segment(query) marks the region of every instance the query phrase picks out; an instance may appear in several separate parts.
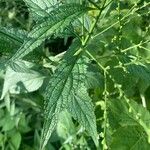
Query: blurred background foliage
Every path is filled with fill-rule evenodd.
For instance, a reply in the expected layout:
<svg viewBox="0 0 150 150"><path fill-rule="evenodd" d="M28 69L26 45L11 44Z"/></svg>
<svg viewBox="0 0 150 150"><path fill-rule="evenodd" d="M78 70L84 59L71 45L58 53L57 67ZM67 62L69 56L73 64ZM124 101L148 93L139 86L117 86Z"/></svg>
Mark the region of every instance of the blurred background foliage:
<svg viewBox="0 0 150 150"><path fill-rule="evenodd" d="M62 38L52 39L51 40L47 39L41 47L42 51L36 50L26 57L26 61L32 59L32 63L26 62L25 61L21 62L29 65L32 70L33 68L32 74L26 74L22 80L12 81L12 76L19 76L10 69L6 71L6 75L4 78L4 72L0 72L0 92L2 95L3 81L9 81L10 85L5 85L5 92L6 96L0 102L0 149L5 150L38 150L40 141L40 137L43 121L42 111L43 107L43 98L42 94L48 79L47 77L53 73L57 65L59 64L64 52L67 50L75 36L71 32L69 36L62 35ZM136 46L132 48L132 51L128 52L127 47L131 47L145 41L150 40L149 22L150 24L149 6L143 7L145 5L150 1L148 0L131 0L121 1L121 10L120 17L122 17L136 4L137 11L134 13L131 12L127 18L120 22L121 25L115 25L106 32L102 34L100 34L104 29L108 28L113 24L118 21L118 13L116 1L115 1L104 11L95 31L93 37L89 42L87 49L104 65L106 64L115 69L110 69L110 74L116 78L116 87L112 86L111 80L109 83L109 92L112 98L119 96L115 91L117 84L121 84L128 97L131 97L141 104L141 94L146 99L150 100L150 72L144 71L146 72L139 72L139 67L136 72L134 69L134 77L126 75L124 79L125 72L119 68L121 65L115 68L116 64L127 62L130 62L130 58L125 55L129 53L138 56L135 60L139 60L147 64L148 69L149 67L150 53L149 46L150 48L150 43L146 43L141 46ZM68 113L65 110L60 116L59 123L48 144L46 150L55 150L59 149L72 150L74 149L79 150L90 149L94 150L95 148L94 144L91 139L84 130L78 123L74 121ZM0 0L0 27L16 28L16 34L25 35L31 30L35 22L23 0ZM89 92L95 104L95 111L97 118L98 133L100 133L102 129L102 123L103 113L102 111L103 101L100 101L103 93L103 83L104 85L103 77L94 63L88 66L89 72L88 76L95 79L87 81ZM8 43L11 44L11 51L6 49L0 45L0 52L1 60L5 59L8 55L13 53L22 44L24 39L21 39L16 45L8 40ZM94 18L96 11L92 11L90 15L85 15L85 30L88 31L93 16ZM119 44L120 49L126 53L116 58L115 56ZM79 19L75 24L76 31L81 34L80 28L81 24ZM102 1L99 0L94 0L92 1L98 4ZM150 109L150 101L147 101L147 108ZM19 85L22 81L26 87ZM0 39L2 42L3 38L0 32ZM121 37L120 43L118 43L118 37ZM30 82L25 82L27 77ZM132 65L129 68L132 73ZM30 93L25 92L27 88ZM23 67L20 69L28 69ZM66 1L64 2L70 2L71 0ZM146 76L142 76L143 73ZM143 71L142 66L141 69Z"/></svg>

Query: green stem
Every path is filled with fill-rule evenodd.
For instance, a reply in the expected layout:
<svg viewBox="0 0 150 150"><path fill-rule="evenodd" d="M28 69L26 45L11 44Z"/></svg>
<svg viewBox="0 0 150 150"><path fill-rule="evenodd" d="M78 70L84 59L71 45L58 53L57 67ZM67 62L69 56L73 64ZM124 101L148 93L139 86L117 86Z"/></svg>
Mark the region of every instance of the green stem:
<svg viewBox="0 0 150 150"><path fill-rule="evenodd" d="M121 40L122 36L121 38L122 31L122 27L121 16L120 4L120 0L118 0L118 9L117 7L118 11L118 20L119 24L118 35L117 40L117 44L116 48L117 46L117 51L120 52L121 46Z"/></svg>
<svg viewBox="0 0 150 150"><path fill-rule="evenodd" d="M104 99L104 111L103 115L104 123L104 131L103 129L104 137L102 142L103 146L103 150L109 149L107 148L106 137L107 123L107 102L108 98L107 85L107 73L108 72L104 71L104 93L103 91Z"/></svg>
<svg viewBox="0 0 150 150"><path fill-rule="evenodd" d="M84 39L84 15L83 13L82 20L82 32L81 43ZM81 6L83 3L83 1L81 0L80 1Z"/></svg>
<svg viewBox="0 0 150 150"><path fill-rule="evenodd" d="M139 46L139 48L143 49L150 52L150 49L146 48L142 46Z"/></svg>
<svg viewBox="0 0 150 150"><path fill-rule="evenodd" d="M98 9L101 10L101 8L95 3L91 0L87 0Z"/></svg>
<svg viewBox="0 0 150 150"><path fill-rule="evenodd" d="M107 123L107 102L108 98L107 85L107 73L109 76L108 70L107 72L107 68L104 68L103 65L101 65L93 55L88 51L85 52L90 56L90 58L96 62L100 68L101 69L103 70L104 74L104 89L103 93L104 97L104 106L105 104L104 109L103 117L104 121L104 132L103 130L104 135L102 143L103 145L103 150L106 150L107 148L106 137L105 139L106 135Z"/></svg>
<svg viewBox="0 0 150 150"><path fill-rule="evenodd" d="M87 42L88 42L90 38L92 33L93 33L95 27L100 17L105 6L106 0L104 0L104 2L101 9L100 10L97 16L90 29L89 33L85 39L82 43L82 45L84 48Z"/></svg>
<svg viewBox="0 0 150 150"><path fill-rule="evenodd" d="M127 48L122 50L121 52L123 53L128 51L134 48L139 47L143 47L141 45L145 44L149 42L150 42L150 40L145 40L147 41L141 42L138 44ZM149 49L149 51L150 51L150 50Z"/></svg>
<svg viewBox="0 0 150 150"><path fill-rule="evenodd" d="M101 9L98 14L95 20L91 26L89 33L83 41L82 39L82 48L81 48L73 55L79 55L84 49L84 48L90 39L92 34L99 19L101 15L103 10L104 10L105 6L106 0L104 0L104 2Z"/></svg>
<svg viewBox="0 0 150 150"><path fill-rule="evenodd" d="M125 16L121 18L121 21L125 20L125 19L137 11L145 7L149 5L150 3L147 3L147 4L140 8L140 9L135 9L137 10L133 9L137 6L135 5L127 12ZM111 25L97 34L91 38L93 39L107 31L119 23L119 21L117 21ZM134 15L133 19L135 17Z"/></svg>
<svg viewBox="0 0 150 150"><path fill-rule="evenodd" d="M97 60L89 51L86 51L86 52L90 57L91 59L95 61L100 68L104 71L106 71L106 70Z"/></svg>

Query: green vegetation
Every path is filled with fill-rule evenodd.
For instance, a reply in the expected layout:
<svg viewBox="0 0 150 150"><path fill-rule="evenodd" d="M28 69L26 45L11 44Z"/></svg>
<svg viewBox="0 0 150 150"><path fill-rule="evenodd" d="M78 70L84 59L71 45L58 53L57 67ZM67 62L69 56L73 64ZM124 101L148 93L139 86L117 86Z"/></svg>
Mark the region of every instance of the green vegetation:
<svg viewBox="0 0 150 150"><path fill-rule="evenodd" d="M150 145L150 67L150 0L48 0L0 0L0 7L0 96L0 149L5 150L100 150L150 150Z"/></svg>

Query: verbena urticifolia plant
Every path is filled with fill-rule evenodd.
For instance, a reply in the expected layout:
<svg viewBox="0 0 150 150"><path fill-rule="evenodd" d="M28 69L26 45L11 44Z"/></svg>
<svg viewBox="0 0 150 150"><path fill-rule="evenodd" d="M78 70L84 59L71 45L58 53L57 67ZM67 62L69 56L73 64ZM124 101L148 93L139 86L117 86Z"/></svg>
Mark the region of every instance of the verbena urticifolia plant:
<svg viewBox="0 0 150 150"><path fill-rule="evenodd" d="M149 101L150 97L149 93L150 87L150 37L149 24L150 20L149 11L150 2L147 0L129 0L125 1L121 0L24 0L25 3L29 10L29 14L32 19L28 20L30 25L22 30L16 28L6 27L0 27L1 70L5 73L1 98L8 102L7 98L18 94L23 91L25 93L30 93L36 91L42 86L42 95L44 98L44 107L41 103L41 108L44 118L44 122L40 138L40 145L37 149L44 150L50 139L53 132L62 120L70 116L70 124L75 124L81 133L84 133L84 138L87 142L87 145L93 144L93 148L89 146L85 147L74 147L73 144L68 149L96 149L127 150L131 149L136 150L146 150L150 149L150 103ZM64 43L68 43L69 39L71 39L70 43L63 52L58 52L56 56L52 56L51 50L58 45L60 39L64 39ZM69 137L68 142L72 142L73 137ZM45 45L51 45L54 43L53 47L49 48ZM57 49L64 49L61 46Z"/></svg>

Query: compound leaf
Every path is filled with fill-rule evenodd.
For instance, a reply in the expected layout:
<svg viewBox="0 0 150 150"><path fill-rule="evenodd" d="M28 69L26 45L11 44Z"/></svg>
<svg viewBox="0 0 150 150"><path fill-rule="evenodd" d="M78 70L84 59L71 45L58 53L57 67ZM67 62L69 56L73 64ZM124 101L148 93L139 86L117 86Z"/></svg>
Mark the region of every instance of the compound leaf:
<svg viewBox="0 0 150 150"><path fill-rule="evenodd" d="M51 134L55 127L58 119L59 114L62 110L67 108L67 109L75 119L77 119L87 130L94 139L95 140L97 136L96 131L96 121L94 113L93 104L92 106L91 100L88 96L87 92L82 89L82 94L85 94L81 96L79 92L84 80L85 75L86 63L85 58L83 57L77 58L80 56L75 56L74 53L78 50L80 46L78 42L75 42L68 52L66 54L63 61L62 62L54 74L49 83L46 90L45 97L46 100L45 105L45 121L42 134L41 148L43 149L47 143L49 138L50 138Z"/></svg>
<svg viewBox="0 0 150 150"><path fill-rule="evenodd" d="M77 18L83 13L87 11L89 9L86 7L82 6L78 4L70 4L66 5L63 5L59 7L52 11L51 12L49 15L50 16L43 19L35 26L33 30L29 33L28 38L21 47L13 56L10 60L14 60L22 58L32 51L32 50L36 48L47 38L62 31L73 21Z"/></svg>

